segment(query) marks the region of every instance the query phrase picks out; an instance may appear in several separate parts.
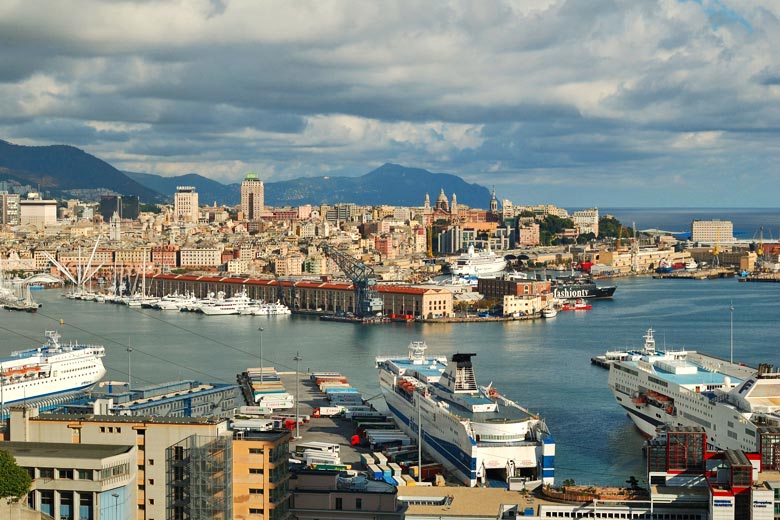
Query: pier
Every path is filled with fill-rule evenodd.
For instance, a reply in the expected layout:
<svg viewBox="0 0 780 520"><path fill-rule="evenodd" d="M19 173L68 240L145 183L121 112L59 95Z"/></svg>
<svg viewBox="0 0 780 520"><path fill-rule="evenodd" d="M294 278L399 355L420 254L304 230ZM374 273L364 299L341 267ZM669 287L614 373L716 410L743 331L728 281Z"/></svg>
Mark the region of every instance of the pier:
<svg viewBox="0 0 780 520"><path fill-rule="evenodd" d="M735 276L735 272L733 270L725 268L708 268L710 269L688 270L683 270L683 269L672 271L668 273L657 273L653 275L653 278L658 279L691 279L700 280L722 278L730 278Z"/></svg>

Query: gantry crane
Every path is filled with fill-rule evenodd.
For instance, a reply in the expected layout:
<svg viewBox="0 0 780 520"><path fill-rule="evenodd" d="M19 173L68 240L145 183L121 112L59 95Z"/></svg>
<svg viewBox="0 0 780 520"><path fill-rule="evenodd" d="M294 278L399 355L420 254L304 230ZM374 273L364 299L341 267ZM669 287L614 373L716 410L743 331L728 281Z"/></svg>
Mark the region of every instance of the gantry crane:
<svg viewBox="0 0 780 520"><path fill-rule="evenodd" d="M383 300L378 297L376 290L376 280L374 270L359 260L327 243L322 243L318 246L327 256L331 258L351 281L354 287L354 312L357 317L363 318L378 314L383 310Z"/></svg>

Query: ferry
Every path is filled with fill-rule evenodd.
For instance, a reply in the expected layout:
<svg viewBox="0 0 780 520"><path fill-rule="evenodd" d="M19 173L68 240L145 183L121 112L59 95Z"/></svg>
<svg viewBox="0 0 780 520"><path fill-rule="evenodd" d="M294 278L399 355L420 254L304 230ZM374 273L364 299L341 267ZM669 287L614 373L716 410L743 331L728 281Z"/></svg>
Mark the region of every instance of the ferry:
<svg viewBox="0 0 780 520"><path fill-rule="evenodd" d="M30 401L38 398L71 394L91 388L107 373L101 359L105 354L105 348L101 346L91 346L79 344L60 345L60 335L55 331L46 331L47 343L37 348L13 353L9 356L0 358L0 408L21 401Z"/></svg>
<svg viewBox="0 0 780 520"><path fill-rule="evenodd" d="M627 352L610 363L609 386L616 400L644 435L653 439L659 426L668 425L675 427L704 427L710 448L720 450L737 449L753 453L772 448L780 442L780 373L769 365L761 364L757 369L693 351L680 350L656 351L654 341L647 341L641 352ZM767 463L776 460L772 454L767 454Z"/></svg>
<svg viewBox="0 0 780 520"><path fill-rule="evenodd" d="M554 482L554 440L543 419L500 394L491 385L481 387L477 385L471 359L477 354L455 353L450 362L441 357L425 357L427 346L422 340L409 343L408 357L377 357L380 387L390 413L400 428L413 439L418 439L423 449L463 484L473 487L490 480L499 480L511 484L523 485L528 489Z"/></svg>
<svg viewBox="0 0 780 520"><path fill-rule="evenodd" d="M505 270L507 263L505 259L489 249L485 251L476 252L472 243L469 247L467 252L459 256L455 262L450 264L450 270L453 275L466 276L471 276L494 275L502 272Z"/></svg>
<svg viewBox="0 0 780 520"><path fill-rule="evenodd" d="M591 277L585 276L565 276L563 277L551 277L550 279L552 292L555 298L563 300L583 298L588 299L603 299L612 298L617 288L615 285L597 285Z"/></svg>

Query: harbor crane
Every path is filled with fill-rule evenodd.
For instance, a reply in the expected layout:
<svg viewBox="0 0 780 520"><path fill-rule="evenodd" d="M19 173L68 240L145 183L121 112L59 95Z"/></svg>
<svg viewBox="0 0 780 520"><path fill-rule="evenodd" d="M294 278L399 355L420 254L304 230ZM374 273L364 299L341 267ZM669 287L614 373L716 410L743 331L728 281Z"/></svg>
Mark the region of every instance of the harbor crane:
<svg viewBox="0 0 780 520"><path fill-rule="evenodd" d="M318 246L327 256L331 258L351 281L354 287L354 312L357 317L362 318L372 316L382 312L383 308L383 300L379 298L376 289L376 277L372 268L359 260L327 243L322 243Z"/></svg>

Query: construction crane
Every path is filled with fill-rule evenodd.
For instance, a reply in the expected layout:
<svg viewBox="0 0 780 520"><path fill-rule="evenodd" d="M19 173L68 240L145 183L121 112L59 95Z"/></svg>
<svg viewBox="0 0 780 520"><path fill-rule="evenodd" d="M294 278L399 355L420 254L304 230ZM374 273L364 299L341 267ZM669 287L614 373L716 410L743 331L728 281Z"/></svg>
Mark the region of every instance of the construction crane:
<svg viewBox="0 0 780 520"><path fill-rule="evenodd" d="M322 243L318 246L327 256L331 258L351 281L354 287L354 312L357 317L362 318L375 315L383 311L383 300L378 297L376 290L376 280L374 270L359 260L327 243Z"/></svg>

